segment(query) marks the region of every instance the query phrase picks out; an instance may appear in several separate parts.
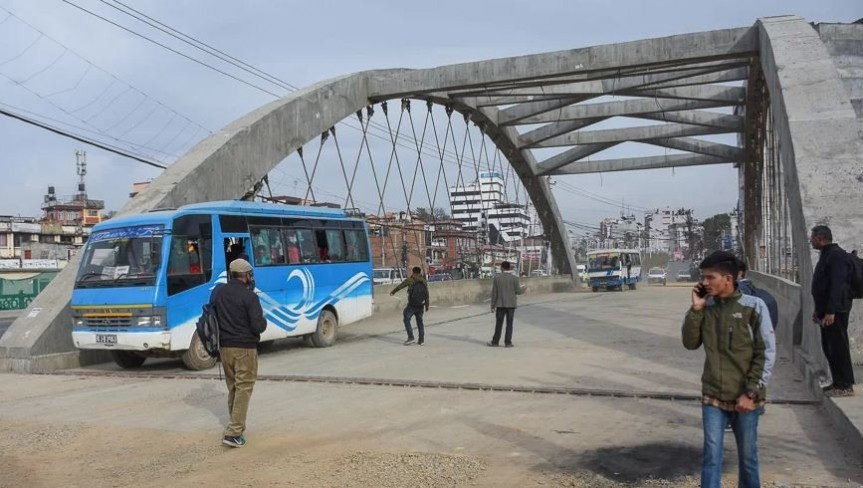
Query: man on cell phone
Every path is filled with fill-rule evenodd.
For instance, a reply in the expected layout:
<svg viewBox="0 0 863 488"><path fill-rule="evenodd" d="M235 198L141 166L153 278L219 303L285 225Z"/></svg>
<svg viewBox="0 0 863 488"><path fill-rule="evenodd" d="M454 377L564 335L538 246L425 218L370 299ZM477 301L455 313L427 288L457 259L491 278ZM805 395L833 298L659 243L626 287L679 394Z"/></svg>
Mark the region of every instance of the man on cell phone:
<svg viewBox="0 0 863 488"><path fill-rule="evenodd" d="M725 426L730 422L737 442L739 464L739 487L760 487L759 466L756 441L759 415L766 399L766 387L771 376L776 352L774 333L767 307L760 298L742 294L737 288L738 260L732 253L717 251L708 256L699 266L704 279L692 289L690 310L686 314L682 330L682 341L685 348L695 350L703 345L706 356L702 378L702 410L704 445L701 487L720 488Z"/></svg>

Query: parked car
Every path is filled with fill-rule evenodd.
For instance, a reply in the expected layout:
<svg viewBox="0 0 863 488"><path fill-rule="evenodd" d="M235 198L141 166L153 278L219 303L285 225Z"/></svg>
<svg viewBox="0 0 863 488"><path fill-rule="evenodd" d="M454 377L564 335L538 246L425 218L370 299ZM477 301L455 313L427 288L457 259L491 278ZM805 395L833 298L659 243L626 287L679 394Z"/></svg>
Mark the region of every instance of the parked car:
<svg viewBox="0 0 863 488"><path fill-rule="evenodd" d="M660 282L664 287L667 283L667 274L665 269L661 268L650 268L648 275L648 284L655 283L659 284Z"/></svg>
<svg viewBox="0 0 863 488"><path fill-rule="evenodd" d="M681 282L686 282L691 281L692 278L689 270L682 270L678 272L676 277L676 281Z"/></svg>
<svg viewBox="0 0 863 488"><path fill-rule="evenodd" d="M535 277L544 277L548 276L548 274L545 270L539 269L532 271L530 276Z"/></svg>
<svg viewBox="0 0 863 488"><path fill-rule="evenodd" d="M373 271L373 284L376 285L395 284L399 283L407 277L406 273L404 269L394 268L375 268Z"/></svg>
<svg viewBox="0 0 863 488"><path fill-rule="evenodd" d="M447 281L451 281L452 279L451 275L444 273L440 274L433 274L428 276L428 281L431 282Z"/></svg>

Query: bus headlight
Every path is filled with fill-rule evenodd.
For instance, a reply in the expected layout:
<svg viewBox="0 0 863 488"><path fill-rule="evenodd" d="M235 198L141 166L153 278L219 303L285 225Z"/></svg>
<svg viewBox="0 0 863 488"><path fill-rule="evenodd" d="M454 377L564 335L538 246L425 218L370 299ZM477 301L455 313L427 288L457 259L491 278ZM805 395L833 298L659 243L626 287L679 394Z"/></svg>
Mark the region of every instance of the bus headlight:
<svg viewBox="0 0 863 488"><path fill-rule="evenodd" d="M138 317L137 326L140 327L154 327L161 328L164 322L161 315L154 315L152 316L142 316Z"/></svg>

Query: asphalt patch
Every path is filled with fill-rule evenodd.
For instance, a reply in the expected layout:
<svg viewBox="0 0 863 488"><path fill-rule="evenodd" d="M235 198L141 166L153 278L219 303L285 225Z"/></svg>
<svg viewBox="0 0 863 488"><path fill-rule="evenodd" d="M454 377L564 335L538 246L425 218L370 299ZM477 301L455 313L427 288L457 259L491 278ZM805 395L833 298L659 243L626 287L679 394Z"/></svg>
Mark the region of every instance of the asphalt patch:
<svg viewBox="0 0 863 488"><path fill-rule="evenodd" d="M650 443L636 446L621 446L609 447L586 452L579 459L580 467L614 481L624 483L640 483L655 479L674 481L700 474L702 453L700 448L678 443Z"/></svg>

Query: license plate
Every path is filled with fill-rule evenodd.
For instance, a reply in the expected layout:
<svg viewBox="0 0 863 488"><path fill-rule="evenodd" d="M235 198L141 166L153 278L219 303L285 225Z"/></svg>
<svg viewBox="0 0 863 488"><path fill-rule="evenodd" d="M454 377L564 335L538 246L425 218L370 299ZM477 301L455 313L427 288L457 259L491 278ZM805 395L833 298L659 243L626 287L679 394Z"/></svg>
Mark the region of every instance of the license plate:
<svg viewBox="0 0 863 488"><path fill-rule="evenodd" d="M117 334L96 334L96 342L100 344L117 344Z"/></svg>

